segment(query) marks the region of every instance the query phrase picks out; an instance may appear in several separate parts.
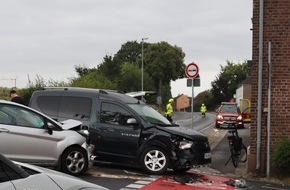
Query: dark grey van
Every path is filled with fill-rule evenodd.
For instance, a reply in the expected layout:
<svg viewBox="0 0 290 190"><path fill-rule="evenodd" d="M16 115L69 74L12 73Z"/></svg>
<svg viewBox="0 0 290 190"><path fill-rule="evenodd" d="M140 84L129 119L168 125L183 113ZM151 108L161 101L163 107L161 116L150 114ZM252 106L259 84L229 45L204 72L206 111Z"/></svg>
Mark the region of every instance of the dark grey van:
<svg viewBox="0 0 290 190"><path fill-rule="evenodd" d="M179 172L184 172L195 166L201 166L210 164L211 160L211 150L208 142L208 138L188 128L172 124L162 115L154 109L143 102L137 99L116 91L69 87L71 88L48 88L34 92L30 101L30 106L48 115L58 121L69 119L74 119L82 121L84 125L89 129L90 142L94 147L91 159L96 162L114 163L140 167L146 172L152 174L161 174L169 168Z"/></svg>

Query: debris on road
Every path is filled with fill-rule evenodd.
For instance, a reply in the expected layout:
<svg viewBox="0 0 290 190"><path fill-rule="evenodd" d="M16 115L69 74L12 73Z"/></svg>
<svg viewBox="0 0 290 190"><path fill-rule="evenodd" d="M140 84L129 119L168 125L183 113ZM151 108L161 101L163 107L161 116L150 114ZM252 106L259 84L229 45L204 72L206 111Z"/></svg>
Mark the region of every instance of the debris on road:
<svg viewBox="0 0 290 190"><path fill-rule="evenodd" d="M202 190L216 190L220 189L227 190L233 190L238 187L239 188L244 188L246 187L246 183L244 180L240 179L239 180L223 176L220 176L208 174L203 174L195 172L187 172L185 175L181 176L164 176L159 178L147 185L141 188L140 190L150 190L154 189L163 190L168 190L172 189L185 190L197 189Z"/></svg>

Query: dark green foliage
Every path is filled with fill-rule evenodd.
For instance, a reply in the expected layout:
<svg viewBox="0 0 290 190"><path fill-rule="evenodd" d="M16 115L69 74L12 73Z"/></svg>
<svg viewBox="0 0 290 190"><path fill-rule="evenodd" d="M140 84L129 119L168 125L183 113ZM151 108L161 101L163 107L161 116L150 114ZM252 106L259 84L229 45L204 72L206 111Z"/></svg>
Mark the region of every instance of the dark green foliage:
<svg viewBox="0 0 290 190"><path fill-rule="evenodd" d="M209 90L205 91L204 91L198 94L194 99L194 110L195 112L199 112L200 110L201 105L203 102L206 106L208 111L214 111L215 109L215 105L213 104L214 100L213 102L214 97L213 96Z"/></svg>
<svg viewBox="0 0 290 190"><path fill-rule="evenodd" d="M104 58L104 59L103 63L99 64L97 68L97 74L99 74L105 77L106 77L111 80L117 81L117 79L120 75L120 71L122 62L119 61L115 59L111 56L106 55Z"/></svg>
<svg viewBox="0 0 290 190"><path fill-rule="evenodd" d="M11 89L11 88L4 87L0 87L0 99L3 100L8 100L8 101L12 98L9 97L9 93Z"/></svg>
<svg viewBox="0 0 290 190"><path fill-rule="evenodd" d="M185 77L185 68L184 59L185 55L181 48L180 48L176 46L172 46L166 42L159 42L161 43L151 44L149 45L144 54L144 63L146 72L150 75L154 81L155 86L158 90L160 87L160 83L161 85L166 84L170 84L170 81Z"/></svg>
<svg viewBox="0 0 290 190"><path fill-rule="evenodd" d="M78 67L75 68L79 76L79 77L72 79L71 84L73 86L96 88L106 88L118 90L126 92L141 91L142 55L142 44L135 41L128 41L122 45L120 50L113 56L105 56L103 62L99 64L96 68L91 69ZM143 43L144 52L144 58L143 77L144 91L156 91L159 97L161 94L163 102L171 98L170 81L185 77L185 68L184 59L185 55L181 48L176 46L172 46L166 42L162 42L154 44ZM154 101L151 97L150 101L156 103L156 97Z"/></svg>
<svg viewBox="0 0 290 190"><path fill-rule="evenodd" d="M272 154L272 159L273 163L277 169L281 171L286 172L289 174L290 174L290 139L288 138L282 138L277 144Z"/></svg>
<svg viewBox="0 0 290 190"><path fill-rule="evenodd" d="M124 63L121 68L121 73L119 85L119 90L126 92L141 91L141 69L136 65L128 63ZM146 89L146 91L155 91L152 79L149 77L147 73L144 73L143 78L144 76L144 89Z"/></svg>
<svg viewBox="0 0 290 190"><path fill-rule="evenodd" d="M230 101L233 96L236 92L236 90L242 82L246 79L249 74L249 70L247 66L248 66L246 61L243 63L236 64L232 62L228 61L227 60L227 64L225 67L221 66L221 70L218 76L216 76L216 80L215 80L211 83L212 87L211 92L213 94L214 98L214 104L217 105L221 103L219 102L225 102Z"/></svg>
<svg viewBox="0 0 290 190"><path fill-rule="evenodd" d="M168 84L164 85L163 84L162 91L163 92L162 99L162 105L165 106L166 106L166 103L167 105L169 99L172 98L175 98L173 97L172 97L171 90L171 86Z"/></svg>
<svg viewBox="0 0 290 190"><path fill-rule="evenodd" d="M84 66L77 65L79 66L75 66L75 70L80 77L81 77L85 76L91 72L95 71L97 69L93 68L91 69Z"/></svg>
<svg viewBox="0 0 290 190"><path fill-rule="evenodd" d="M50 79L49 81L45 81L41 76L37 75L36 74L36 79L35 77L34 81L31 81L29 77L28 78L28 87L26 88L21 89L17 90L18 94L24 101L27 105L28 105L30 98L32 94L35 90L43 89L45 87L62 87L71 85L62 81L57 81Z"/></svg>
<svg viewBox="0 0 290 190"><path fill-rule="evenodd" d="M85 75L85 76L74 79L71 83L71 86L76 87L94 88L99 89L108 89L117 90L117 86L115 82L108 77L105 76L99 73L99 71L92 71Z"/></svg>
<svg viewBox="0 0 290 190"><path fill-rule="evenodd" d="M129 41L127 42L121 46L121 48L114 57L115 60L116 58L119 62L124 63L126 62L129 63L133 64L140 63L139 66L141 69L141 64L142 48L142 44L141 44L136 41ZM148 44L146 43L145 44L144 42L143 47L145 50Z"/></svg>

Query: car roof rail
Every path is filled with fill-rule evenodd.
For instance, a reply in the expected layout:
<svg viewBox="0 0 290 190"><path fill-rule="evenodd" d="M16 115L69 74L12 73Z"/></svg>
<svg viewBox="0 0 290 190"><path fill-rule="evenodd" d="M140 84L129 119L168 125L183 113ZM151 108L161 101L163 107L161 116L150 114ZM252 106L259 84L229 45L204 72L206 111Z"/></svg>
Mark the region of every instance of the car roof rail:
<svg viewBox="0 0 290 190"><path fill-rule="evenodd" d="M221 104L223 105L228 104L233 105L234 104L238 104L234 102L223 102Z"/></svg>
<svg viewBox="0 0 290 190"><path fill-rule="evenodd" d="M119 90L115 90L105 89L99 89L99 92L104 94L108 94L108 92L112 92L124 94L124 92Z"/></svg>
<svg viewBox="0 0 290 190"><path fill-rule="evenodd" d="M43 87L42 90L46 90L55 89L60 89L67 90L70 88L68 87Z"/></svg>
<svg viewBox="0 0 290 190"><path fill-rule="evenodd" d="M108 92L114 92L124 94L124 92L119 90L102 89L89 88L79 87L43 87L42 90L49 90L58 89L62 90L60 89L64 90L75 89L79 89L86 90L84 89L91 90L99 90L100 93L104 94L108 94Z"/></svg>

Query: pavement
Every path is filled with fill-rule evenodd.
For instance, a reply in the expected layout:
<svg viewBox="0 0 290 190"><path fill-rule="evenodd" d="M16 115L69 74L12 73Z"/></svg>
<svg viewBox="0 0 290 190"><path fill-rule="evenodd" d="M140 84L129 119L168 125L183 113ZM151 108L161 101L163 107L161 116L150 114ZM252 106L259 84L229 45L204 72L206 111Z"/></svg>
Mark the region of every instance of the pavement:
<svg viewBox="0 0 290 190"><path fill-rule="evenodd" d="M226 168L225 164L226 160L224 159L225 155L228 155L229 148L228 147L228 143L226 137L228 130L226 129L217 129L213 126L212 126L201 132L208 137L212 152L212 164L211 166L199 168L198 170L205 172L213 173L218 174L223 174L231 177L238 178L245 178L247 175L247 163L239 163L239 165L236 169L234 166L233 167L231 162L228 163ZM246 140L245 144L249 144L249 135L247 140L246 135L242 135L244 141ZM217 154L221 154L221 156L217 156ZM217 153L219 151L222 153Z"/></svg>
<svg viewBox="0 0 290 190"><path fill-rule="evenodd" d="M200 172L210 174L222 175L236 179L248 180L255 181L263 181L269 183L277 184L282 185L290 185L290 179L280 179L272 177L266 178L268 177L260 177L255 174L247 172L247 162L243 163L239 163L237 168L233 167L231 161L225 166L226 159L224 159L225 155L229 154L228 142L226 137L228 130L226 129L217 129L213 126L212 126L201 132L208 137L212 152L212 162L211 166L199 168L194 169ZM239 134L243 139L244 144L248 147L250 143L250 125L248 124L245 129L239 130Z"/></svg>

